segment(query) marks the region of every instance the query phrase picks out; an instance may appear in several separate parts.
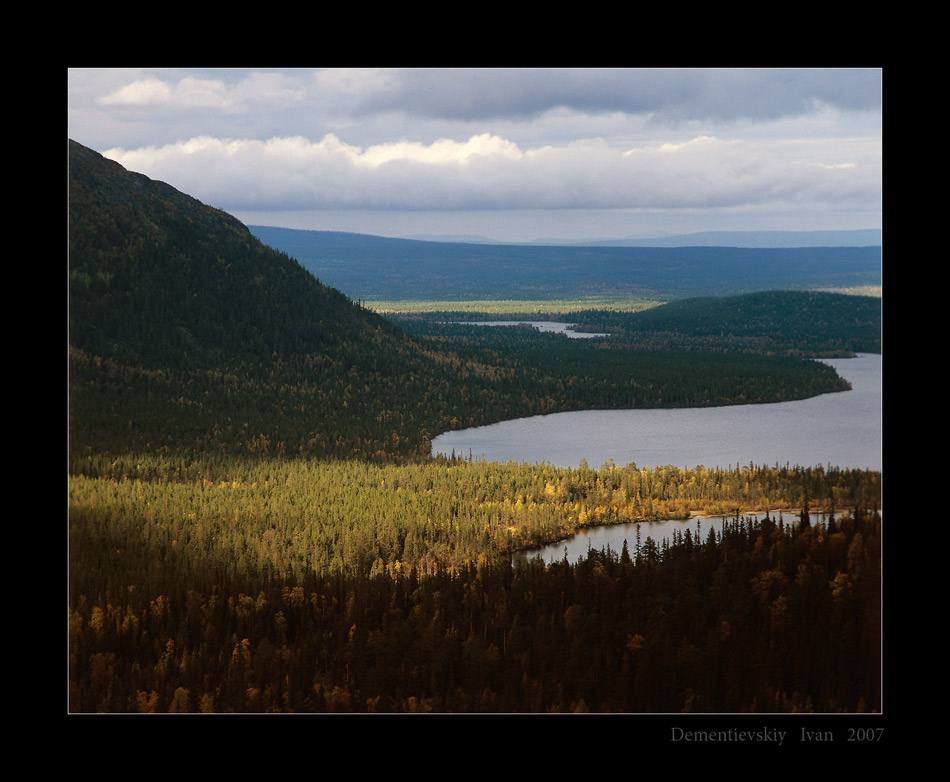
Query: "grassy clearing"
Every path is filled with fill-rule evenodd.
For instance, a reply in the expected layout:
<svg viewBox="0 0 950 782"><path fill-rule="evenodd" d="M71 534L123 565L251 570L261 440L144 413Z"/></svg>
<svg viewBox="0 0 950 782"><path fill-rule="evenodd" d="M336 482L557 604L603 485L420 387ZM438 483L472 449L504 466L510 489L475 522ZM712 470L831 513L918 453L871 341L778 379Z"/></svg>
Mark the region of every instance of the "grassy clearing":
<svg viewBox="0 0 950 782"><path fill-rule="evenodd" d="M600 310L626 312L636 312L650 309L665 302L659 300L631 297L592 296L572 299L490 299L468 300L366 300L362 302L364 306L381 314L415 314L440 312L488 314L523 318L533 316L561 315L586 310ZM882 297L882 286L860 286L847 288L826 288L822 290L853 295Z"/></svg>
<svg viewBox="0 0 950 782"><path fill-rule="evenodd" d="M588 310L607 310L627 312L635 312L652 308L663 302L654 300L626 297L587 297L576 299L532 300L480 300L458 301L436 300L366 301L363 305L382 314L405 313L455 312L488 313L499 315L539 315L560 314Z"/></svg>
<svg viewBox="0 0 950 782"><path fill-rule="evenodd" d="M822 291L852 295L867 296L882 298L882 286L856 286L858 287L838 288L821 288Z"/></svg>

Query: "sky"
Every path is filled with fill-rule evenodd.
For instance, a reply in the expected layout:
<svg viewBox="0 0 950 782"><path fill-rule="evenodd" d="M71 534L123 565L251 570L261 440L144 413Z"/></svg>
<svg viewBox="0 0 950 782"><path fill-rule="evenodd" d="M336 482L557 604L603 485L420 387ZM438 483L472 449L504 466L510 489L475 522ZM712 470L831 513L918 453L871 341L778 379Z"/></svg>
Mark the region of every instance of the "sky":
<svg viewBox="0 0 950 782"><path fill-rule="evenodd" d="M482 68L328 69L68 69L68 136L128 168L166 183L249 224L398 236L476 236L515 243L547 238L571 240L657 236L715 230L844 230L882 227L882 71L878 69L680 69Z"/></svg>

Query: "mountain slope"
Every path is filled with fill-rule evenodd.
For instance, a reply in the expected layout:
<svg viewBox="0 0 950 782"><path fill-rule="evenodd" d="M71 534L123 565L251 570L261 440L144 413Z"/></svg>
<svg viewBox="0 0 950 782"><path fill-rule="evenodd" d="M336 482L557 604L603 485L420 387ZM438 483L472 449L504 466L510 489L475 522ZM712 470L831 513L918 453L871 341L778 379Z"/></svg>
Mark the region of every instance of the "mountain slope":
<svg viewBox="0 0 950 782"><path fill-rule="evenodd" d="M144 448L299 452L336 455L427 453L427 427L450 425L451 413L431 415L425 405L434 388L447 384L449 356L426 350L386 321L321 283L292 259L263 245L237 220L165 185L129 171L74 142L69 143L69 310L71 435L74 452ZM417 403L404 399L416 389Z"/></svg>
<svg viewBox="0 0 950 782"><path fill-rule="evenodd" d="M70 141L70 337L72 346L150 366L227 356L267 356L273 353L334 352L345 339L372 339L380 329L398 341L398 333L379 318L355 305L338 291L323 285L294 260L263 245L236 219L183 194L165 184L131 172Z"/></svg>

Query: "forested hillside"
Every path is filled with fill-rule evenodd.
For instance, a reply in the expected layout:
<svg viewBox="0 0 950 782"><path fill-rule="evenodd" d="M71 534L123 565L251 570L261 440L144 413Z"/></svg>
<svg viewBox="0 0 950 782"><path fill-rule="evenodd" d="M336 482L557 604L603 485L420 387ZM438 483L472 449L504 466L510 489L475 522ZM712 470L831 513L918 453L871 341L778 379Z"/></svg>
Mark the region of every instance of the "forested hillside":
<svg viewBox="0 0 950 782"><path fill-rule="evenodd" d="M146 367L208 366L227 360L265 360L275 356L324 355L331 359L360 352L380 355L412 350L407 340L386 322L354 305L345 295L318 282L294 260L259 243L242 224L228 214L206 206L164 184L127 170L72 141L70 145L70 344L89 353Z"/></svg>
<svg viewBox="0 0 950 782"><path fill-rule="evenodd" d="M576 312L570 317L580 331L609 332L615 341L641 346L649 345L668 349L711 350L810 356L850 356L857 352L881 353L882 303L880 298L813 291L766 291L737 296L679 299L658 307L634 313Z"/></svg>

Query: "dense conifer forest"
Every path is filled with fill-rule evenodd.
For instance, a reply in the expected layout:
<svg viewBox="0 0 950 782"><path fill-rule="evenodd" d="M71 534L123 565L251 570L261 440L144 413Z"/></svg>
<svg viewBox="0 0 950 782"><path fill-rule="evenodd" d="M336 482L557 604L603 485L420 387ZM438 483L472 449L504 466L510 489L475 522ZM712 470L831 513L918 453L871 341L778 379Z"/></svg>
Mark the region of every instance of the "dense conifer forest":
<svg viewBox="0 0 950 782"><path fill-rule="evenodd" d="M795 399L848 388L829 366L800 357L879 349L879 304L846 297L773 298L703 331L711 316L645 323L605 312L619 339L573 341L524 329L483 329L438 323L433 318L385 319L320 282L290 256L265 246L235 219L70 142L69 244L68 708L70 712L861 712L880 709L881 476L878 472L754 464L729 470L625 466L575 469L429 457L429 439L442 431L529 414L596 407L700 406ZM513 553L565 537L584 525L689 517L695 513L735 518L721 534L658 546L650 537L619 552L593 552L580 563L523 561ZM743 517L753 510L770 516L758 526Z"/></svg>

